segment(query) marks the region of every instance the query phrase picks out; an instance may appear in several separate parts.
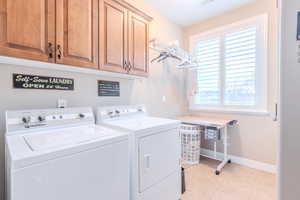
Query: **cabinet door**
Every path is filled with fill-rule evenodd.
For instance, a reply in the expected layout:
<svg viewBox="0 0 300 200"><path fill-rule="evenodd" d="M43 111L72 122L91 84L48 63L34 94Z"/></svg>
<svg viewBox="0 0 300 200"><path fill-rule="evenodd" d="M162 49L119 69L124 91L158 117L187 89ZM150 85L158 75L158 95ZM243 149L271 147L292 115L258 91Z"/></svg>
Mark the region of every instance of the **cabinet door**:
<svg viewBox="0 0 300 200"><path fill-rule="evenodd" d="M93 68L98 68L98 4L98 0L57 0L56 3L57 22L56 33L56 63Z"/></svg>
<svg viewBox="0 0 300 200"><path fill-rule="evenodd" d="M113 0L100 0L100 39L99 43L100 49L100 69L114 72L127 73L124 68L126 67L125 62L128 56L127 53L127 19L127 9L115 1Z"/></svg>
<svg viewBox="0 0 300 200"><path fill-rule="evenodd" d="M130 69L130 73L136 75L147 76L148 74L148 56L149 58L148 51L148 38L149 22L143 18L138 15L133 13L134 12L130 12L129 15L129 53Z"/></svg>
<svg viewBox="0 0 300 200"><path fill-rule="evenodd" d="M0 0L0 55L31 59L42 61L54 62L55 28L55 0Z"/></svg>

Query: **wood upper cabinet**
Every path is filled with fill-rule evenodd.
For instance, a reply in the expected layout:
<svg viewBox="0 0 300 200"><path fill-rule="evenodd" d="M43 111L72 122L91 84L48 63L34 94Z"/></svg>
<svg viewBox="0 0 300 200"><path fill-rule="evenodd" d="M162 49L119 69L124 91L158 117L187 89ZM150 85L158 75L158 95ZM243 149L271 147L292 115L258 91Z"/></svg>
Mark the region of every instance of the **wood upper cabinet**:
<svg viewBox="0 0 300 200"><path fill-rule="evenodd" d="M125 71L128 54L127 47L127 34L128 28L127 30L128 14L127 9L116 1L112 0L100 0L100 38L99 42L100 56L100 69L115 72L123 73L127 71Z"/></svg>
<svg viewBox="0 0 300 200"><path fill-rule="evenodd" d="M55 35L55 0L0 0L0 55L10 56L50 62L54 62L55 52L54 53Z"/></svg>
<svg viewBox="0 0 300 200"><path fill-rule="evenodd" d="M148 49L149 49L148 43L149 21L146 20L142 17L132 12L129 12L129 37L128 41L129 45L129 59L130 73L136 75L146 76L148 73L148 63L149 53Z"/></svg>
<svg viewBox="0 0 300 200"><path fill-rule="evenodd" d="M123 1L111 0L100 0L100 39L99 43L100 49L100 69L110 71L145 76L148 74L148 33L150 17L146 16L136 9Z"/></svg>
<svg viewBox="0 0 300 200"><path fill-rule="evenodd" d="M0 55L36 60L83 67L103 70L121 73L125 73L143 76L148 75L148 41L149 23L152 19L139 10L122 0L0 0Z"/></svg>
<svg viewBox="0 0 300 200"><path fill-rule="evenodd" d="M99 53L98 52L98 19L99 21L98 12L98 0L57 0L56 3L56 61L57 63L91 68L98 68L99 63L98 62Z"/></svg>

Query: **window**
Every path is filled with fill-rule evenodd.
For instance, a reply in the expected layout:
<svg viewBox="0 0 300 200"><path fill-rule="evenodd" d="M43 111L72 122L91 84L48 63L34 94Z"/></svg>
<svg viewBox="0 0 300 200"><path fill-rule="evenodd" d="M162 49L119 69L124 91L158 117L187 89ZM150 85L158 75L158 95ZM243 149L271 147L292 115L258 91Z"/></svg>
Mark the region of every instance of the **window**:
<svg viewBox="0 0 300 200"><path fill-rule="evenodd" d="M257 32L255 27L251 27L241 31L228 34L225 35L224 41L225 51L224 49L225 64L224 62L225 70L225 78L224 101L225 105L243 105L254 106L256 101L255 100L255 89L256 55L256 36Z"/></svg>
<svg viewBox="0 0 300 200"><path fill-rule="evenodd" d="M192 109L212 109L229 110L266 111L266 89L267 81L266 73L267 65L266 61L267 53L266 55L267 16L263 15L252 19L246 20L237 24L232 24L210 32L196 36L191 38L191 46L198 65L194 70L189 73L197 79L194 84L195 92L191 100L190 105Z"/></svg>

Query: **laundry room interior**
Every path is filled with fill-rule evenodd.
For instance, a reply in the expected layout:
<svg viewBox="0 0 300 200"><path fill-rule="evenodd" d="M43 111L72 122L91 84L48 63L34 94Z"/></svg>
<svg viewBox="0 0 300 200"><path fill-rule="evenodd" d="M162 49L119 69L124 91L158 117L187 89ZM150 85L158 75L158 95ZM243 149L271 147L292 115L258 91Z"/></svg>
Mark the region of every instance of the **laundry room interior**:
<svg viewBox="0 0 300 200"><path fill-rule="evenodd" d="M296 114L297 108L290 108L300 84L294 76L299 75L300 51L300 3L294 0L283 1L279 0L123 0L0 0L0 199L11 200L162 200L297 200L297 189L286 185L296 183L297 175L293 178L293 172L300 164L291 157L299 150L296 143L291 150L287 145L299 139L292 135ZM283 137L285 131L291 136Z"/></svg>

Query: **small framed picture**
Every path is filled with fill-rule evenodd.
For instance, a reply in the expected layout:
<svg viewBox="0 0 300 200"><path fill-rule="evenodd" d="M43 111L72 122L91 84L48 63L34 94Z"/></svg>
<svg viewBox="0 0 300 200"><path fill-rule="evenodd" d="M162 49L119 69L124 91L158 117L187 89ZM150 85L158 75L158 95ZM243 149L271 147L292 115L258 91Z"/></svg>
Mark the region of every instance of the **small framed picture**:
<svg viewBox="0 0 300 200"><path fill-rule="evenodd" d="M98 96L105 97L120 97L120 83L115 81L111 81L99 80L98 83Z"/></svg>

